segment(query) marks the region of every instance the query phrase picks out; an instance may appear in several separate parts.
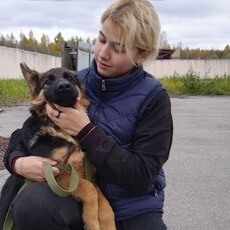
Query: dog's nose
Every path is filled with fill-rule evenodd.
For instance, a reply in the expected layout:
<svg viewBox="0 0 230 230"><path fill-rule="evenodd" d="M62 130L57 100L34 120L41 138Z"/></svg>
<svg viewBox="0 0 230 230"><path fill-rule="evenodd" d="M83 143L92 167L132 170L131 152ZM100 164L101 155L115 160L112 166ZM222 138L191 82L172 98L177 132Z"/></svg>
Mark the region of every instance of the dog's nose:
<svg viewBox="0 0 230 230"><path fill-rule="evenodd" d="M70 90L71 88L71 84L67 82L59 82L57 86L57 89L60 91Z"/></svg>

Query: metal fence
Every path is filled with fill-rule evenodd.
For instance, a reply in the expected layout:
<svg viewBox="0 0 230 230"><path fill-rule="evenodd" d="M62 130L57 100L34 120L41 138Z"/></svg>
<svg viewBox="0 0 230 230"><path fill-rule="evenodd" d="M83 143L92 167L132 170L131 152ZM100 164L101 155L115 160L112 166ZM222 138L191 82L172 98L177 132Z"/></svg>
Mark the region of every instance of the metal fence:
<svg viewBox="0 0 230 230"><path fill-rule="evenodd" d="M64 42L62 53L62 66L68 69L75 70L77 71L85 68L89 66L90 66L91 62L93 58L94 54L93 48L94 48L92 44L83 42L79 40L75 46L71 46L66 42Z"/></svg>

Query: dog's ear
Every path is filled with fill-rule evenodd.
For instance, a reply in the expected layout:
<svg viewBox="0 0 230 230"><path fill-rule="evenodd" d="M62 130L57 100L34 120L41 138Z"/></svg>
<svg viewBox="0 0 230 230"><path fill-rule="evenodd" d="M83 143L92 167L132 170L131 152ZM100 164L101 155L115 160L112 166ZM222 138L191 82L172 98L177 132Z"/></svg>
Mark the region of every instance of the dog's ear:
<svg viewBox="0 0 230 230"><path fill-rule="evenodd" d="M29 87L31 95L33 95L35 91L35 87L36 87L39 80L39 73L37 71L33 70L32 70L24 63L20 63L20 67L23 75Z"/></svg>

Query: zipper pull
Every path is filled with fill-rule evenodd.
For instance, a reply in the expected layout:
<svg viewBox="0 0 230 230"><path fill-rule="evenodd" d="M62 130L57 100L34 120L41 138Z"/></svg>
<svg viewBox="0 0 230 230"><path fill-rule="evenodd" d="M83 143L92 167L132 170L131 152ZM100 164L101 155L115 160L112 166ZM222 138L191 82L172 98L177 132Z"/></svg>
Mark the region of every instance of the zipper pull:
<svg viewBox="0 0 230 230"><path fill-rule="evenodd" d="M152 184L153 190L153 195L156 199L158 196L158 191L156 187L156 185Z"/></svg>
<svg viewBox="0 0 230 230"><path fill-rule="evenodd" d="M154 192L154 197L157 198L158 196L158 192L156 188Z"/></svg>
<svg viewBox="0 0 230 230"><path fill-rule="evenodd" d="M102 79L102 91L106 91L106 87L105 80Z"/></svg>

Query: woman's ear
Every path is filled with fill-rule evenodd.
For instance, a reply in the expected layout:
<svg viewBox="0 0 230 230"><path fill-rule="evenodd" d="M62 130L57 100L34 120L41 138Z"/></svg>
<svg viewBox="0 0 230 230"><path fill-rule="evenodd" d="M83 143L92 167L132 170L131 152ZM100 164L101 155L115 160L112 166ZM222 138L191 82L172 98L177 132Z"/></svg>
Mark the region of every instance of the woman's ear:
<svg viewBox="0 0 230 230"><path fill-rule="evenodd" d="M150 52L145 50L146 51L139 51L139 53L138 53L136 62L138 66L142 65L146 59L147 59L150 54Z"/></svg>

